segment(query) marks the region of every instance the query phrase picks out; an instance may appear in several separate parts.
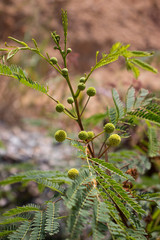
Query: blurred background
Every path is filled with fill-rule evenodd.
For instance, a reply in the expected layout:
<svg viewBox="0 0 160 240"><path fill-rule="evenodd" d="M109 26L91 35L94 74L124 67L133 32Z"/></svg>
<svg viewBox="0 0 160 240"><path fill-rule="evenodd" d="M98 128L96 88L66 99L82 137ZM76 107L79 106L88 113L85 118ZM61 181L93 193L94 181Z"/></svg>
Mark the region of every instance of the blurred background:
<svg viewBox="0 0 160 240"><path fill-rule="evenodd" d="M56 56L60 62L58 52L53 49L53 42L50 36L50 32L56 30L59 35L63 36L63 32L61 22L61 8L67 9L69 26L68 33L68 47L71 47L73 51L69 56L69 68L70 72L73 76L74 81L86 72L88 72L95 62L95 57L96 51L107 53L111 47L116 42L120 42L131 45L130 49L135 50L140 50L155 51L154 57L148 59L154 66L159 67L160 53L159 51L160 47L160 1L158 0L94 0L30 0L0 0L0 35L1 47L4 47L4 42L11 43L7 36L12 36L28 43L33 46L31 39L35 38L43 52L48 52L50 56ZM6 121L12 124L17 122L19 115L30 117L30 112L33 108L32 116L39 113L50 112L54 104L40 94L20 86L16 81L1 78L0 82L1 86L0 91L0 120ZM103 68L98 69L92 76L93 81L101 95L105 94L109 99L111 95L110 88L117 87L120 92L125 92L129 85L134 85L138 89L142 87L155 91L159 91L159 74L155 75L147 72L142 72L138 80L135 80L132 74L126 71L123 60L122 60ZM56 84L58 83L58 88L63 87L62 81L58 78L57 73L46 64L36 55L25 52L25 55L19 53L12 59L12 63L18 64L26 70L33 80L44 82L49 82L49 85L54 95L57 90Z"/></svg>
<svg viewBox="0 0 160 240"><path fill-rule="evenodd" d="M50 56L56 56L61 65L61 60L58 52L53 49L54 45L50 35L50 31L56 31L61 36L63 36L63 31L61 23L61 8L68 11L68 47L72 48L72 52L68 57L68 66L71 76L72 82L74 86L78 83L80 77L89 72L90 68L95 64L95 59L96 51L107 53L111 47L116 42L121 42L125 44L131 44L130 50L138 50L155 51L154 56L144 60L150 63L159 70L160 58L160 0L154 0L80 0L82 1L73 0L0 0L0 46L4 48L4 43L13 44L7 36L11 36L21 40L26 41L28 45L33 46L32 38L35 38L40 48L43 53L48 52ZM16 80L0 77L0 152L1 178L25 169L32 169L38 167L45 170L52 168L61 168L73 166L82 164L75 160L76 153L68 143L61 144L57 144L53 138L54 132L60 128L66 129L72 138L73 130L76 134L79 130L76 126L63 115L60 115L55 112L55 103L42 94L19 84ZM107 106L112 106L111 88L115 87L123 98L129 86L132 85L138 90L143 87L154 93L158 96L160 95L160 75L142 71L138 80L134 79L133 75L125 69L123 58L119 61L100 69L96 70L88 82L88 86L93 86L97 89L97 94L93 101L89 103L85 116L88 117L95 113L105 113ZM66 103L66 98L70 95L62 78L48 65L41 60L40 57L29 52L18 53L8 64L16 64L21 66L33 80L44 84L48 83L51 95L57 98L62 102ZM0 206L5 207L17 200L17 195L25 191L24 198L18 201L18 205L23 204L28 201L27 194L31 195L29 199L39 196L38 189L36 193L33 184L26 189L18 189L18 193L9 194L10 186L1 192ZM135 145L140 140L136 135L130 144ZM81 103L83 104L85 100L82 94ZM41 198L35 201L42 201ZM98 127L102 127L102 122Z"/></svg>

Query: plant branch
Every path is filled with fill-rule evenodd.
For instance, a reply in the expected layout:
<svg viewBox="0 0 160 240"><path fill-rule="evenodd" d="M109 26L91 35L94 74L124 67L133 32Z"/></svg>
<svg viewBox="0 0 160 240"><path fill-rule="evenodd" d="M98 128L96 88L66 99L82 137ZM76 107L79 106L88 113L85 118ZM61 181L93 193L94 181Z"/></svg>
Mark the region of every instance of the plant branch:
<svg viewBox="0 0 160 240"><path fill-rule="evenodd" d="M107 146L104 151L100 154L101 155L97 157L100 158L101 158L105 152L109 149L109 146Z"/></svg>
<svg viewBox="0 0 160 240"><path fill-rule="evenodd" d="M85 104L80 116L82 116L83 113L90 99L90 96L89 96L86 102L86 104Z"/></svg>

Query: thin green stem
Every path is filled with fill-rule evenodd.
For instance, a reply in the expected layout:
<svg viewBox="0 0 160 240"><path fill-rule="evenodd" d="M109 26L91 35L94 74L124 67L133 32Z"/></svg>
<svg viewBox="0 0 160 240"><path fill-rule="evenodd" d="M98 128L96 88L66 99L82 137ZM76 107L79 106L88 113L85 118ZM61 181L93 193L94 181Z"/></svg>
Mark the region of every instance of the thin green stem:
<svg viewBox="0 0 160 240"><path fill-rule="evenodd" d="M69 110L65 108L65 110L68 114L67 115L69 114L71 118L72 116L72 119L77 120L77 118L75 118L75 117ZM48 94L46 94L47 96L57 103L59 103L59 101L55 99L51 96ZM65 112L65 114L66 114L66 113Z"/></svg>
<svg viewBox="0 0 160 240"><path fill-rule="evenodd" d="M67 66L66 59L66 49L65 52L65 56L63 57L64 61L64 65L66 69Z"/></svg>
<svg viewBox="0 0 160 240"><path fill-rule="evenodd" d="M77 118L73 117L71 114L64 110L63 112L72 119L77 120Z"/></svg>
<svg viewBox="0 0 160 240"><path fill-rule="evenodd" d="M105 132L104 130L91 139L91 142L93 140ZM90 141L89 140L89 142L90 142Z"/></svg>
<svg viewBox="0 0 160 240"><path fill-rule="evenodd" d="M35 52L45 60L53 67L62 75L61 71L49 60L44 56L43 57L43 53L42 55L39 50L32 48L30 48L28 49L34 52Z"/></svg>
<svg viewBox="0 0 160 240"><path fill-rule="evenodd" d="M72 102L71 106L72 104L72 109L75 116L76 116L76 113Z"/></svg>
<svg viewBox="0 0 160 240"><path fill-rule="evenodd" d="M86 104L85 104L80 116L82 116L83 113L86 108L87 105L90 99L90 96L89 96L86 102Z"/></svg>
<svg viewBox="0 0 160 240"><path fill-rule="evenodd" d="M94 155L95 155L93 142L92 140L91 142L93 154Z"/></svg>
<svg viewBox="0 0 160 240"><path fill-rule="evenodd" d="M105 144L106 140L106 138L101 146L100 151L99 149L98 157L100 155L103 148Z"/></svg>
<svg viewBox="0 0 160 240"><path fill-rule="evenodd" d="M58 63L56 65L61 72L61 68Z"/></svg>
<svg viewBox="0 0 160 240"><path fill-rule="evenodd" d="M58 101L48 94L46 94L47 96L57 103L58 103Z"/></svg>
<svg viewBox="0 0 160 240"><path fill-rule="evenodd" d="M75 98L74 92L72 86L68 75L66 76L65 77L65 78L69 87L73 98Z"/></svg>

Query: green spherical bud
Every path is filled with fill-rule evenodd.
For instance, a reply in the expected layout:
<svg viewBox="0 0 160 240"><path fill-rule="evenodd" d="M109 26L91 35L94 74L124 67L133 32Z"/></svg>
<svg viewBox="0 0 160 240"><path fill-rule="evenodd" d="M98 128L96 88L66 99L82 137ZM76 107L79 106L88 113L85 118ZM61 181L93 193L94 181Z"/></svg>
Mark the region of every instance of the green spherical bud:
<svg viewBox="0 0 160 240"><path fill-rule="evenodd" d="M56 141L61 142L63 142L66 138L67 137L67 133L63 130L59 130L55 133L54 137L55 136Z"/></svg>
<svg viewBox="0 0 160 240"><path fill-rule="evenodd" d="M121 137L117 134L113 134L109 136L111 137L108 138L108 145L111 146L118 146L119 145L121 141Z"/></svg>
<svg viewBox="0 0 160 240"><path fill-rule="evenodd" d="M69 170L68 173L68 177L73 180L77 178L79 175L79 171L77 169L73 168Z"/></svg>
<svg viewBox="0 0 160 240"><path fill-rule="evenodd" d="M54 46L54 49L57 50L59 48L56 46Z"/></svg>
<svg viewBox="0 0 160 240"><path fill-rule="evenodd" d="M63 112L65 108L63 104L57 104L56 107L56 111L59 112Z"/></svg>
<svg viewBox="0 0 160 240"><path fill-rule="evenodd" d="M83 91L85 88L86 87L84 83L79 83L78 85L78 89L81 91Z"/></svg>
<svg viewBox="0 0 160 240"><path fill-rule="evenodd" d="M57 64L58 61L56 57L52 57L51 59L50 57L50 61L54 64Z"/></svg>
<svg viewBox="0 0 160 240"><path fill-rule="evenodd" d="M88 131L87 134L88 134L88 138L89 140L93 138L94 136L94 132L92 131Z"/></svg>
<svg viewBox="0 0 160 240"><path fill-rule="evenodd" d="M68 103L71 104L75 101L74 100L73 97L68 97L67 100Z"/></svg>
<svg viewBox="0 0 160 240"><path fill-rule="evenodd" d="M115 127L112 123L107 123L106 125L105 123L104 129L106 133L112 133L114 131Z"/></svg>
<svg viewBox="0 0 160 240"><path fill-rule="evenodd" d="M67 53L69 53L73 51L71 50L73 49L69 48L67 49Z"/></svg>
<svg viewBox="0 0 160 240"><path fill-rule="evenodd" d="M89 87L87 90L87 95L91 97L94 96L95 96L96 92L96 89L93 87Z"/></svg>
<svg viewBox="0 0 160 240"><path fill-rule="evenodd" d="M81 77L79 81L82 83L85 83L85 79L86 81L85 77Z"/></svg>
<svg viewBox="0 0 160 240"><path fill-rule="evenodd" d="M88 137L88 133L85 131L80 131L78 135L79 139L84 140L86 140Z"/></svg>
<svg viewBox="0 0 160 240"><path fill-rule="evenodd" d="M62 70L62 74L63 76L67 76L68 74L68 69L67 68L63 68Z"/></svg>

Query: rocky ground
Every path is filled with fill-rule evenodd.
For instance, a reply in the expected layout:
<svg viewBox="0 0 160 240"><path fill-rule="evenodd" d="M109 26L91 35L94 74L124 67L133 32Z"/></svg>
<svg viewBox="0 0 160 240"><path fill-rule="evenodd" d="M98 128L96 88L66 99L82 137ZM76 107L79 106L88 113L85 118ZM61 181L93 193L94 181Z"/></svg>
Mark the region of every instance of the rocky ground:
<svg viewBox="0 0 160 240"><path fill-rule="evenodd" d="M71 166L75 164L75 157L76 153L73 147L70 146L70 144L58 143L51 137L47 136L45 132L40 131L36 130L25 130L16 126L11 128L4 124L0 124L0 139L3 144L0 148L0 156L4 163L8 161L13 163L22 162L22 163L26 161L32 162L43 170L48 170L51 168L55 169L56 168L65 167L69 168Z"/></svg>

